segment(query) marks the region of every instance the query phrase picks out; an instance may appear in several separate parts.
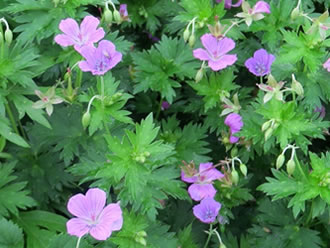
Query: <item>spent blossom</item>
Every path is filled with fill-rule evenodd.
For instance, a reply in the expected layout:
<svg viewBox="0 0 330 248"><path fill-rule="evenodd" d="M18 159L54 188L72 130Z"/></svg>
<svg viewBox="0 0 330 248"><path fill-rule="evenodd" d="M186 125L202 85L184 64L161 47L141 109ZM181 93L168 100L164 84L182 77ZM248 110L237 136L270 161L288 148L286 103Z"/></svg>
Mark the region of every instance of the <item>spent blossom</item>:
<svg viewBox="0 0 330 248"><path fill-rule="evenodd" d="M330 23L328 22L327 21L329 17L329 13L327 9L324 13L317 18L313 19L311 19L313 23L311 27L308 29L307 34L311 34L318 30L321 38L324 40L328 36L327 33L327 32L330 28ZM306 14L302 16L306 16L309 20L311 18L306 15Z"/></svg>
<svg viewBox="0 0 330 248"><path fill-rule="evenodd" d="M78 23L74 19L70 18L65 19L60 22L59 29L65 34L60 34L55 36L55 42L64 47L71 46L73 45L76 51L80 52L82 47L85 46L92 45L100 40L104 37L105 33L102 27L97 29L97 27L99 24L99 20L92 16L86 16L83 20L79 27Z"/></svg>
<svg viewBox="0 0 330 248"><path fill-rule="evenodd" d="M282 90L283 87L285 83L284 81L277 82L274 77L270 74L268 77L267 84L257 84L257 85L261 90L266 92L266 93L263 99L264 103L268 102L270 100L274 97L278 100L281 101L283 101L283 92L285 89Z"/></svg>
<svg viewBox="0 0 330 248"><path fill-rule="evenodd" d="M163 110L163 111L169 108L170 108L171 104L166 101L163 101L161 105L161 110Z"/></svg>
<svg viewBox="0 0 330 248"><path fill-rule="evenodd" d="M323 68L327 70L329 73L330 71L330 58L323 64Z"/></svg>
<svg viewBox="0 0 330 248"><path fill-rule="evenodd" d="M111 42L107 40L102 40L99 44L97 48L91 45L90 46L86 46L81 49L81 55L87 60L79 62L79 66L81 70L85 72L90 71L94 75L103 75L109 70L115 66L120 62L122 58L122 54L115 50L115 45Z"/></svg>
<svg viewBox="0 0 330 248"><path fill-rule="evenodd" d="M193 207L193 213L197 219L198 218L201 222L206 223L213 223L216 219L218 215L219 211L221 207L221 204L213 199L213 198L208 197L208 198L203 199L199 204Z"/></svg>
<svg viewBox="0 0 330 248"><path fill-rule="evenodd" d="M224 6L226 7L224 8L230 9L232 7L239 7L242 3L243 0L236 0L238 1L234 4L233 5L232 0L225 0ZM216 0L217 3L220 3L224 0Z"/></svg>
<svg viewBox="0 0 330 248"><path fill-rule="evenodd" d="M275 56L272 54L268 54L266 50L264 49L260 49L254 52L254 56L245 61L245 65L251 73L252 73L257 76L262 76L266 75L270 73L271 66L275 59Z"/></svg>
<svg viewBox="0 0 330 248"><path fill-rule="evenodd" d="M106 194L103 190L96 188L92 188L87 191L86 195L81 194L77 194L71 197L68 202L67 208L70 213L76 217L69 220L66 225L68 233L77 237L81 237L88 233L97 240L104 240L108 239L111 235L112 231L117 231L121 229L123 222L122 211L120 207L119 203L114 204L110 204L105 207L106 201Z"/></svg>
<svg viewBox="0 0 330 248"><path fill-rule="evenodd" d="M53 111L53 104L58 104L63 102L63 99L55 94L55 87L50 87L45 94L40 91L35 89L35 93L41 100L38 101L33 104L32 107L36 109L40 109L45 108L48 115L51 116L51 115Z"/></svg>
<svg viewBox="0 0 330 248"><path fill-rule="evenodd" d="M222 39L218 39L210 34L204 34L201 38L201 42L206 49L199 48L194 50L193 53L194 57L203 61L208 61L208 66L214 71L218 71L227 67L228 66L232 65L236 62L237 58L236 54L231 55L227 54L230 51L235 48L235 42L231 39L226 37Z"/></svg>
<svg viewBox="0 0 330 248"><path fill-rule="evenodd" d="M237 17L244 18L246 24L249 26L251 25L252 21L257 21L263 19L265 16L261 13L271 13L269 4L263 1L259 1L255 4L253 8L251 8L248 2L244 1L242 4L242 6L243 12L236 14Z"/></svg>
<svg viewBox="0 0 330 248"><path fill-rule="evenodd" d="M185 172L186 171L182 170L181 177L182 181L190 183L194 183L188 187L188 192L190 196L193 200L198 201L207 197L214 197L216 193L216 190L212 184L213 181L221 178L225 176L221 173L221 172L214 168L212 163L201 163L199 167L199 172L189 177Z"/></svg>
<svg viewBox="0 0 330 248"><path fill-rule="evenodd" d="M127 8L127 4L120 4L120 6L119 10L120 16L122 21L130 21L128 14Z"/></svg>
<svg viewBox="0 0 330 248"><path fill-rule="evenodd" d="M242 118L239 114L235 113L231 113L226 117L224 122L230 129L230 140L229 138L230 143L234 143L238 142L239 139L240 138L232 135L240 131L243 126L243 123Z"/></svg>

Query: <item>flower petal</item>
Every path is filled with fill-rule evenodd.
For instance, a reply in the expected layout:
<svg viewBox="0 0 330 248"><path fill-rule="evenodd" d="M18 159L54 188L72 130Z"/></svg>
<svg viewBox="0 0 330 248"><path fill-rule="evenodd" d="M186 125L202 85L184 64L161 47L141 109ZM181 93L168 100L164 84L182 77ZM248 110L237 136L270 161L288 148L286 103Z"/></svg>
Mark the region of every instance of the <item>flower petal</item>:
<svg viewBox="0 0 330 248"><path fill-rule="evenodd" d="M253 12L252 12L253 14L260 13L272 13L270 12L270 8L269 4L263 1L258 1L253 8Z"/></svg>
<svg viewBox="0 0 330 248"><path fill-rule="evenodd" d="M229 139L230 143L233 144L238 142L239 141L239 137L236 137L231 135Z"/></svg>
<svg viewBox="0 0 330 248"><path fill-rule="evenodd" d="M67 206L68 211L73 215L81 218L88 219L89 219L89 213L86 202L85 196L82 194L76 194L69 199Z"/></svg>
<svg viewBox="0 0 330 248"><path fill-rule="evenodd" d="M216 53L217 49L218 40L212 35L210 34L205 34L201 37L201 41L204 47L206 48L207 52L211 54Z"/></svg>
<svg viewBox="0 0 330 248"><path fill-rule="evenodd" d="M51 103L48 103L46 106L46 111L49 116L51 116L51 115L53 112L54 107L53 106Z"/></svg>
<svg viewBox="0 0 330 248"><path fill-rule="evenodd" d="M99 218L100 222L100 224L105 224L110 226L112 230L113 231L117 231L121 229L123 224L122 209L121 211L120 204L118 203L114 204L110 204L104 208Z"/></svg>
<svg viewBox="0 0 330 248"><path fill-rule="evenodd" d="M75 44L74 40L69 36L65 34L58 34L60 35L56 35L54 39L56 43L64 47L70 46Z"/></svg>
<svg viewBox="0 0 330 248"><path fill-rule="evenodd" d="M120 52L116 52L112 54L111 61L108 68L107 67L107 71L116 66L122 59L122 54Z"/></svg>
<svg viewBox="0 0 330 248"><path fill-rule="evenodd" d="M94 216L95 218L100 215L105 205L106 201L106 194L103 190L96 188L92 188L87 191L85 201L86 205L86 209L88 210L90 218L93 219Z"/></svg>
<svg viewBox="0 0 330 248"><path fill-rule="evenodd" d="M80 61L78 65L79 65L79 67L83 72L87 72L93 70L92 66L91 68L90 65L86 62L88 61Z"/></svg>
<svg viewBox="0 0 330 248"><path fill-rule="evenodd" d="M210 58L210 57L206 50L201 48L197 48L199 49L195 49L193 52L193 56L198 59L203 61L211 59Z"/></svg>
<svg viewBox="0 0 330 248"><path fill-rule="evenodd" d="M45 107L46 103L45 103L41 100L38 101L34 103L33 103L32 107L36 109L40 109Z"/></svg>
<svg viewBox="0 0 330 248"><path fill-rule="evenodd" d="M90 233L91 236L97 240L107 240L111 235L112 231L108 226L104 225L97 224L99 225L96 226L91 228Z"/></svg>
<svg viewBox="0 0 330 248"><path fill-rule="evenodd" d="M213 198L205 198L197 205L193 207L193 212L195 216L196 217L202 222L207 223L211 223L215 221L221 207L221 205L218 201L217 203Z"/></svg>
<svg viewBox="0 0 330 248"><path fill-rule="evenodd" d="M75 38L77 38L79 34L79 27L77 23L74 19L70 18L65 18L67 19L62 20L59 25L59 29L64 33L70 37Z"/></svg>
<svg viewBox="0 0 330 248"><path fill-rule="evenodd" d="M205 182L211 182L213 181L221 178L225 176L221 173L221 172L214 168L213 167L213 163L201 163L199 168L200 176L201 177L205 177Z"/></svg>
<svg viewBox="0 0 330 248"><path fill-rule="evenodd" d="M89 65L94 65L96 62L98 58L96 55L96 49L93 45L90 45L82 47L80 52L82 56L86 59Z"/></svg>
<svg viewBox="0 0 330 248"><path fill-rule="evenodd" d="M227 53L233 49L235 48L235 42L231 39L226 37L224 38L219 41L218 40L217 49L217 53L219 56L223 55Z"/></svg>
<svg viewBox="0 0 330 248"><path fill-rule="evenodd" d="M191 183L195 183L196 182L198 178L196 176L190 177L186 177L184 172L182 169L181 174L181 180L185 182Z"/></svg>
<svg viewBox="0 0 330 248"><path fill-rule="evenodd" d="M236 62L237 58L237 56L235 55L223 55L221 58L216 61L210 60L208 62L209 67L214 71L218 71L225 68L230 65L234 64Z"/></svg>
<svg viewBox="0 0 330 248"><path fill-rule="evenodd" d="M81 30L81 35L88 40L86 40L86 44L98 42L100 40L104 37L105 33L103 29L104 28L101 28L97 29L97 25L98 26L100 22L99 21L96 17L90 16L86 16L83 20L80 26Z"/></svg>
<svg viewBox="0 0 330 248"><path fill-rule="evenodd" d="M191 198L196 201L200 201L202 199L206 197L210 197L212 198L215 196L216 192L216 191L212 184L193 184L188 188L188 192Z"/></svg>
<svg viewBox="0 0 330 248"><path fill-rule="evenodd" d="M88 233L89 229L87 223L83 220L79 218L71 218L66 224L68 234L73 235L79 237L81 237Z"/></svg>

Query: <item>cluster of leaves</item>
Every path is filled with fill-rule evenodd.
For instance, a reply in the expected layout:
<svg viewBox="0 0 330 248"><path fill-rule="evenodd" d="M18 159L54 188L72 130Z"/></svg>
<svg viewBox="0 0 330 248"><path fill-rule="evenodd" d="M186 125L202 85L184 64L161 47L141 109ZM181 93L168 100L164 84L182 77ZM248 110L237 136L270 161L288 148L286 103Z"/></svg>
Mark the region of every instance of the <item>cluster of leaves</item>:
<svg viewBox="0 0 330 248"><path fill-rule="evenodd" d="M65 224L69 217L66 206L69 197L93 187L101 188L108 193L108 203L120 201L124 220L122 229L102 243L85 236L80 243L81 248L149 247L156 248L201 248L207 239L204 231L209 228L197 220L192 213L193 204L180 177L183 164L199 164L207 161L216 164L226 177L213 183L218 192L214 198L222 204L217 228L227 248L272 247L325 247L329 244L330 180L329 126L329 113L324 117L315 111L323 107L328 113L330 96L329 73L321 66L329 56L330 30L318 32L317 20L329 5L329 0L301 1L300 16L290 18L299 1L267 0L272 10L262 20L254 21L250 27L242 22L230 25L241 8L225 9L224 1L202 0L156 1L126 0L130 21L107 23L104 13L106 4L104 0L2 0L0 4L0 15L4 17L14 34L12 42L2 35L7 27L0 22L0 248L36 248L75 247L78 238L66 234ZM63 49L53 42L54 36L60 33L58 26L61 19L74 18L79 23L86 14L99 17L101 26L106 32L105 39L112 41L123 56L123 61L101 78L82 72L77 64L82 58L72 47ZM226 35L236 41L236 48L231 52L239 57L235 65L213 73L193 57L193 50L202 46L199 37L210 32L208 25L215 25L219 21L232 29ZM264 94L255 85L260 81L244 68L244 62L261 46L277 57L270 72L279 81L286 81L282 101L273 98L264 104ZM51 86L56 88L55 94L64 100L49 117L42 109L34 108L35 90L46 92ZM224 123L224 115L232 111L240 112L245 126L237 134L241 140L235 144L228 143L229 129ZM289 147L299 150L290 157L296 167L286 171L277 167L276 158ZM241 169L236 184L231 173L237 158L248 167L248 176ZM299 96L288 86L293 73L305 91ZM186 29L193 38L187 45L182 36ZM213 236L208 247L219 248L219 240ZM201 69L203 77L197 84L194 77ZM231 166L227 158L236 158ZM119 9L120 0L112 3ZM258 1L248 0L251 6ZM270 129L265 123L272 123ZM329 23L328 16L324 22Z"/></svg>

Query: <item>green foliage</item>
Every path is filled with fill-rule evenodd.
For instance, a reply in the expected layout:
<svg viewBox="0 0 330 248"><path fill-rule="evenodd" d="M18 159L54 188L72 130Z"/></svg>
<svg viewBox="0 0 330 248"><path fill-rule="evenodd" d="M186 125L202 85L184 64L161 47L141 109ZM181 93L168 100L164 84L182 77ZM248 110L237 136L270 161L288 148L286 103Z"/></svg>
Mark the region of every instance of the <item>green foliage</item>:
<svg viewBox="0 0 330 248"><path fill-rule="evenodd" d="M67 234L59 234L61 235L57 235L52 238L48 246L45 247L50 248L57 248L59 247L64 248L71 248L76 246L77 240L78 238L74 236L71 236ZM94 246L89 245L83 238L80 243L79 248L91 248Z"/></svg>
<svg viewBox="0 0 330 248"><path fill-rule="evenodd" d="M29 191L25 190L27 182L21 181L16 183L17 176L14 176L13 174L15 163L5 164L0 163L0 216L5 216L5 217L9 216L9 213L16 215L18 214L18 208L25 209L36 205L36 203L29 195Z"/></svg>
<svg viewBox="0 0 330 248"><path fill-rule="evenodd" d="M65 232L66 230L65 226L66 218L56 214L50 212L38 210L33 210L35 211L30 211L18 214L20 215L15 218L15 222L23 229L27 236L26 243L27 241L27 248L43 248L48 247L50 241L57 232Z"/></svg>
<svg viewBox="0 0 330 248"><path fill-rule="evenodd" d="M162 132L160 136L166 143L173 144L175 147L176 154L175 156L178 161L193 161L197 164L207 161L211 158L205 155L211 150L205 147L209 144L204 140L207 136L207 132L206 128L199 125L195 125L191 123L187 124L183 129L179 128L180 122L173 116L166 121L164 119L162 122Z"/></svg>
<svg viewBox="0 0 330 248"><path fill-rule="evenodd" d="M185 77L194 77L198 63L194 60L191 52L181 39L173 38L175 39L169 38L164 35L159 43L153 46L150 50L142 52L134 53L132 55L133 61L136 66L135 80L136 84L134 89L134 93L145 92L150 89L150 90L160 92L162 98L165 98L168 102L172 103L174 97L176 96L175 89L181 86L177 81L183 81Z"/></svg>
<svg viewBox="0 0 330 248"><path fill-rule="evenodd" d="M317 155L310 153L312 172L307 174L306 171L301 170L301 166L297 160L297 167L294 173L294 177L289 177L286 173L272 169L272 172L275 178L267 177L266 178L268 182L259 186L258 189L269 195L273 196L273 200L285 198L289 196L293 196L289 202L288 207L293 207L293 211L295 218L299 213L301 211L305 211L305 202L308 200L312 200L316 207L313 213L313 217L324 212L326 204L330 204L329 179L330 171L329 162L330 154L328 153L320 158Z"/></svg>
<svg viewBox="0 0 330 248"><path fill-rule="evenodd" d="M179 243L182 248L198 248L198 246L193 241L192 229L192 225L188 225L186 228L178 233Z"/></svg>
<svg viewBox="0 0 330 248"><path fill-rule="evenodd" d="M3 248L22 248L24 247L24 243L22 231L17 225L10 221L5 220L7 219L2 218L1 220L0 218L0 234L1 232L0 239L0 247Z"/></svg>
<svg viewBox="0 0 330 248"><path fill-rule="evenodd" d="M206 76L198 83L192 82L189 85L197 91L197 94L203 96L203 100L205 105L205 112L212 108L216 107L218 103L221 103L220 97L225 95L229 93L233 90L239 87L232 82L235 78L234 73L232 69L226 69L220 74L212 73L208 79Z"/></svg>

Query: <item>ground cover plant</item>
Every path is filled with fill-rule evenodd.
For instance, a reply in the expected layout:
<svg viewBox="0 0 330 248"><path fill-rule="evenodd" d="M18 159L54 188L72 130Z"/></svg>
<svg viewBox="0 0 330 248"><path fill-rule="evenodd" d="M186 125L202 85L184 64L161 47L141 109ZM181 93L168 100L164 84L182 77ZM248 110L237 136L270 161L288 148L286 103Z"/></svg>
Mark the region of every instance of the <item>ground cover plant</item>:
<svg viewBox="0 0 330 248"><path fill-rule="evenodd" d="M0 5L0 248L89 248L93 247L106 248L259 248L309 248L330 247L330 158L329 148L330 52L330 33L329 0L264 0L122 0L1 0Z"/></svg>

